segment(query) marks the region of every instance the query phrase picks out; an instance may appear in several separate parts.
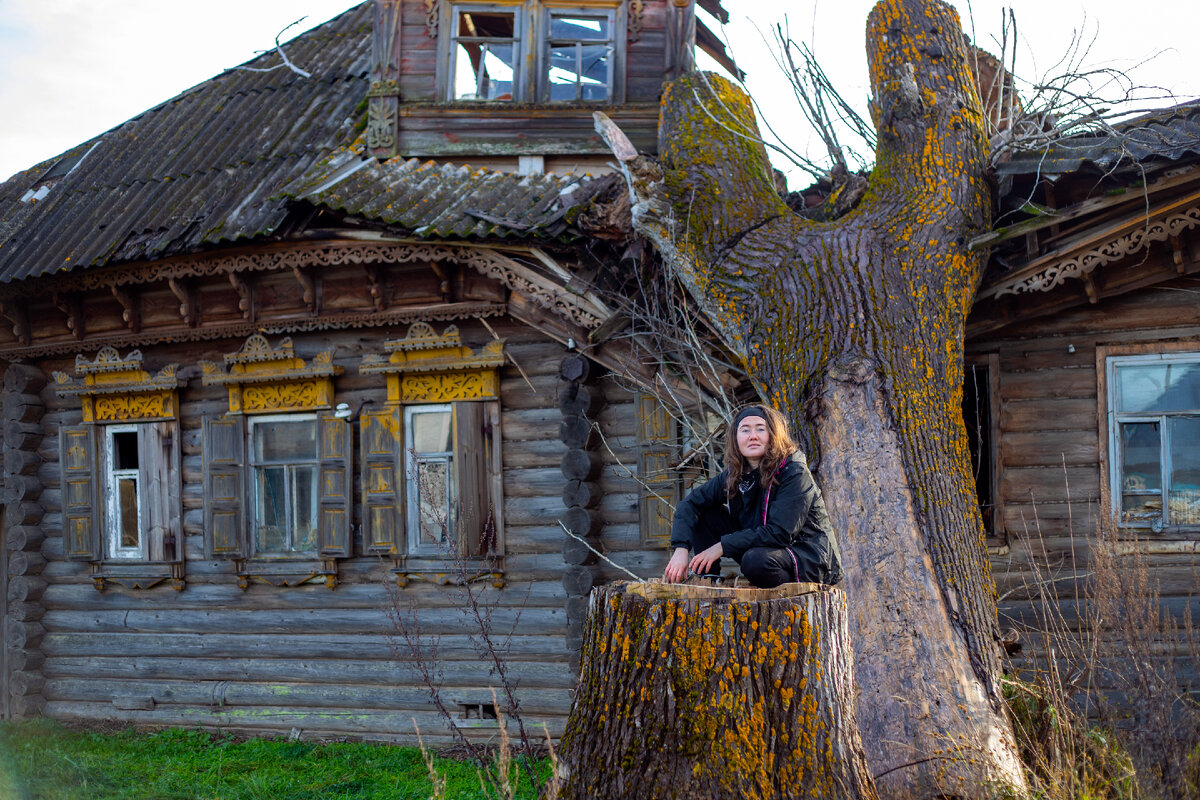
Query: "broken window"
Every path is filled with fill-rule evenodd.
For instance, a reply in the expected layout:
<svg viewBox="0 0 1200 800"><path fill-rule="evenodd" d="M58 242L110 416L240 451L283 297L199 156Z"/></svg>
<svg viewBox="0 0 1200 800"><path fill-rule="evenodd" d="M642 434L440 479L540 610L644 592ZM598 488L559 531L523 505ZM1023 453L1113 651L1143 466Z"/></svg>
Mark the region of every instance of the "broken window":
<svg viewBox="0 0 1200 800"><path fill-rule="evenodd" d="M520 61L521 40L518 33L521 15L517 10L508 11L456 8L454 14L454 33L451 48L452 100L513 101L518 93L518 65Z"/></svg>
<svg viewBox="0 0 1200 800"><path fill-rule="evenodd" d="M607 102L612 94L613 65L615 49L613 13L573 13L550 11L548 15L548 34L546 40L545 72L548 100L552 102Z"/></svg>

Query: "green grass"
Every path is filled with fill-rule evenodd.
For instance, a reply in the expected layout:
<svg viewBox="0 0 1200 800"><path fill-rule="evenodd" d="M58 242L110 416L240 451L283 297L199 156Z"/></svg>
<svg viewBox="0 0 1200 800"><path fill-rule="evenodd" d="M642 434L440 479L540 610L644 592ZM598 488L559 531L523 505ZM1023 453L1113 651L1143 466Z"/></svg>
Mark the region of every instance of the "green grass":
<svg viewBox="0 0 1200 800"><path fill-rule="evenodd" d="M231 736L197 730L171 729L150 733L125 730L109 734L70 729L48 719L16 723L0 723L0 800L297 800L403 800L430 797L430 779L418 748L352 743L319 744L275 739L238 740ZM447 798L484 798L474 764L438 758L435 766L447 780ZM522 779L520 798L534 798L528 780Z"/></svg>

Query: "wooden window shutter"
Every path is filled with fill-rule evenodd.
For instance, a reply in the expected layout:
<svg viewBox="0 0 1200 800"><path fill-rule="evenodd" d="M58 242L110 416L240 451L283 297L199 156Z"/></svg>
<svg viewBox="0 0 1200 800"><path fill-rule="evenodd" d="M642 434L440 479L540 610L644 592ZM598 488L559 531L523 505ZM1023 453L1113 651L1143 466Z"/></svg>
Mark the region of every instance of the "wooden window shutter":
<svg viewBox="0 0 1200 800"><path fill-rule="evenodd" d="M666 544L670 539L674 509L679 499L680 483L677 468L679 457L679 426L663 403L652 395L640 395L638 401L639 478L641 483L640 524L643 541Z"/></svg>
<svg viewBox="0 0 1200 800"><path fill-rule="evenodd" d="M83 425L60 428L60 456L63 474L63 506L66 555L68 559L79 561L95 561L101 558L98 513L98 492L96 468L96 426Z"/></svg>
<svg viewBox="0 0 1200 800"><path fill-rule="evenodd" d="M351 553L350 535L351 455L352 439L350 422L330 415L320 415L319 420L319 446L320 474L319 478L318 533L320 555L324 557L349 557Z"/></svg>
<svg viewBox="0 0 1200 800"><path fill-rule="evenodd" d="M398 554L402 552L404 509L402 498L403 474L403 426L402 413L399 408L392 408L362 412L360 419L362 465L360 479L362 490L364 545L367 552L385 554Z"/></svg>
<svg viewBox="0 0 1200 800"><path fill-rule="evenodd" d="M456 474L458 544L464 557L482 556L493 550L495 541L495 522L489 499L489 483L488 464L491 454L491 428L485 404L480 402L459 402L454 404L454 462Z"/></svg>
<svg viewBox="0 0 1200 800"><path fill-rule="evenodd" d="M145 519L149 534L147 556L150 561L181 561L183 551L183 535L181 521L181 494L179 452L175 439L176 423L166 421L146 424L139 439L139 462L144 480Z"/></svg>
<svg viewBox="0 0 1200 800"><path fill-rule="evenodd" d="M209 556L213 558L241 559L246 557L246 537L243 510L245 494L244 487L245 444L244 421L240 415L204 419L204 459L205 527Z"/></svg>

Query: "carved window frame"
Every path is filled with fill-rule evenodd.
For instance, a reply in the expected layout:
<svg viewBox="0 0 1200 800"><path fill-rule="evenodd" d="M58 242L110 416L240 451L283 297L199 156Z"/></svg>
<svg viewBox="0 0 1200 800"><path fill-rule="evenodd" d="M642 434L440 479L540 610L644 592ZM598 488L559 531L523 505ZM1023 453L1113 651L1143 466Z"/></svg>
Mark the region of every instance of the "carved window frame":
<svg viewBox="0 0 1200 800"><path fill-rule="evenodd" d="M113 583L132 589L149 589L168 581L177 591L185 588L181 469L178 418L178 365L172 363L153 375L142 369L143 355L135 349L122 358L112 346L105 346L92 361L79 354L75 362L76 378L60 371L53 374L59 396L80 398L82 420L79 426L63 426L59 431L64 490L64 536L68 538L67 557L71 560L91 562L93 584L100 592ZM135 551L120 545L118 502L111 440L115 433L135 433L139 464L125 473L136 475L139 543Z"/></svg>
<svg viewBox="0 0 1200 800"><path fill-rule="evenodd" d="M401 587L414 579L446 584L488 579L498 587L503 585L504 528L499 389L499 370L505 359L503 339L495 339L477 351L463 345L457 327L451 324L440 335L426 322L413 323L404 338L384 342L385 354L364 355L359 373L385 375L388 396L383 408L364 412L360 423L363 446L362 499L365 549L394 559L393 573ZM433 405L450 411L453 425L450 472L455 482L453 548L437 553L413 544L413 511L417 503L410 423L413 410ZM474 529L480 526L487 529L477 537ZM380 534L385 525L390 533Z"/></svg>
<svg viewBox="0 0 1200 800"><path fill-rule="evenodd" d="M332 589L338 585L338 560L353 556L349 522L353 512L350 484L354 470L351 459L352 435L348 421L331 411L335 395L333 381L344 370L333 362L333 348L322 351L307 360L297 355L290 336L273 348L263 334L252 334L238 351L224 355L224 366L201 360L202 384L228 388L228 414L205 420L204 441L205 457L206 549L211 557L233 560L239 587L246 591L254 581L282 588L320 582ZM258 553L254 447L253 436L256 423L273 420L314 420L317 426L318 448L317 547L311 551ZM218 451L218 442L229 443L229 452ZM216 519L220 517L220 540Z"/></svg>

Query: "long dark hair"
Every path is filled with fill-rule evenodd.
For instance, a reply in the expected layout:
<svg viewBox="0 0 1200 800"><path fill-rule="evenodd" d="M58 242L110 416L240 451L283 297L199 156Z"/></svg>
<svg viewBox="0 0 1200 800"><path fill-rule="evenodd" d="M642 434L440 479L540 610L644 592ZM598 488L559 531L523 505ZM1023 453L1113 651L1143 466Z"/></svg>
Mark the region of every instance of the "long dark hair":
<svg viewBox="0 0 1200 800"><path fill-rule="evenodd" d="M740 409L734 415L726 431L724 460L727 471L727 496L732 498L737 495L739 478L748 468L746 460L738 448L737 439L738 418L746 408L760 409L767 424L768 438L766 450L758 466L760 485L765 489L774 485L777 472L782 462L798 449L798 445L790 438L786 418L773 407L757 404Z"/></svg>

